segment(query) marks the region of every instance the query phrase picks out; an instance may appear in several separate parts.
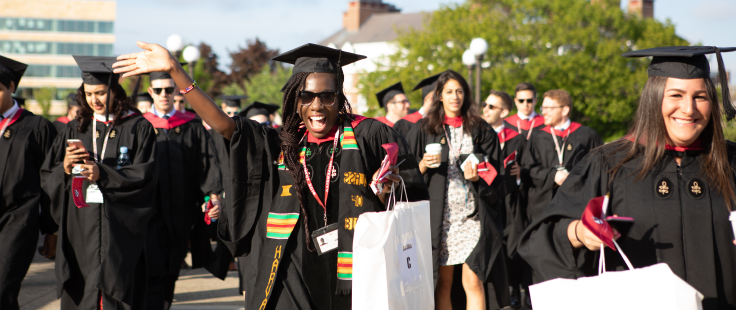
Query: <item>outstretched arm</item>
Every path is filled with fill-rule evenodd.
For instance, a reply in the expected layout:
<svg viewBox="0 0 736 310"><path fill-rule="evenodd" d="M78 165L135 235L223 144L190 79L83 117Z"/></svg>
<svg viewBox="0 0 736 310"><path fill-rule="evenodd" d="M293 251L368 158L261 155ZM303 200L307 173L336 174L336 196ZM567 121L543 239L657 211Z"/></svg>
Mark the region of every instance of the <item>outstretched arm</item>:
<svg viewBox="0 0 736 310"><path fill-rule="evenodd" d="M152 72L168 72L171 76L179 89L183 90L192 85L193 80L184 70L179 63L171 54L168 50L157 44L151 44L138 41L137 45L145 51L118 56L118 61L113 66L115 73L123 73L122 77L127 77ZM222 111L203 90L198 87L184 95L186 99L201 118L217 132L227 139L230 140L235 128L235 122Z"/></svg>

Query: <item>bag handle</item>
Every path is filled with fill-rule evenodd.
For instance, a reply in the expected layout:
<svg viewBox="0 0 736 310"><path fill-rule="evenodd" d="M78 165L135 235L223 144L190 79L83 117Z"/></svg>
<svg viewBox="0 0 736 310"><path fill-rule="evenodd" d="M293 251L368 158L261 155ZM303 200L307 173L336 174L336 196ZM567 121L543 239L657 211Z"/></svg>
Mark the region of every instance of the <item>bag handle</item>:
<svg viewBox="0 0 736 310"><path fill-rule="evenodd" d="M604 252L605 247L603 243L601 243L599 259L599 275L600 275L606 272L605 259L605 250ZM617 251L621 256L626 264L629 270L633 270L635 269L628 258L622 250L618 244L615 239L613 240L612 240L615 246Z"/></svg>

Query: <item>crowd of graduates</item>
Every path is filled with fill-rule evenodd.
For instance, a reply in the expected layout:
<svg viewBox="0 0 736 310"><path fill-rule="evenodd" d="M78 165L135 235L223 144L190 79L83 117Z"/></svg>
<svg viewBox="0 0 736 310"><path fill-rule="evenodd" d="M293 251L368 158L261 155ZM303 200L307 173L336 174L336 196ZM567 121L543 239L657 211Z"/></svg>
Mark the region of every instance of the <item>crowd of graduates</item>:
<svg viewBox="0 0 736 310"><path fill-rule="evenodd" d="M163 46L139 42L142 52L116 57L73 56L82 71L83 84L67 98L69 112L53 123L22 108L12 96L28 66L0 55L0 248L0 309L18 309L18 293L36 250L39 233L46 235L40 253L56 261L57 294L63 309L170 309L176 282L189 252L193 268L205 268L221 280L237 268L246 309L351 309L353 231L360 213L386 211L387 197L401 181L410 201L429 201L436 309L490 309L532 307L528 285L556 278L575 278L595 275L601 238L579 222L589 199L605 195L611 200L608 215L634 218L635 223L615 232L619 243L636 268L662 262L704 295L703 309L736 309L736 245L728 218L733 206L736 145L724 139L722 113L730 121L736 113L727 95L721 107L705 55L733 50L710 47L661 48L631 52L627 57L654 57L629 134L606 145L594 130L570 119L575 104L566 89L538 92L532 83L520 82L512 94L493 89L483 100L473 97L464 76L450 69L419 81L412 91L421 91L422 107L413 113L400 81L375 95L386 116L373 119L354 114L343 92L342 67L367 57L309 43L272 58L294 66L280 105L255 102L244 106L245 96L223 96L217 106ZM389 143L397 144L398 161L380 190L370 186L379 171ZM119 79L150 74L150 88L141 94L126 94ZM338 242L334 248L324 248L314 236L333 233ZM607 255L608 269L626 270L622 259Z"/></svg>

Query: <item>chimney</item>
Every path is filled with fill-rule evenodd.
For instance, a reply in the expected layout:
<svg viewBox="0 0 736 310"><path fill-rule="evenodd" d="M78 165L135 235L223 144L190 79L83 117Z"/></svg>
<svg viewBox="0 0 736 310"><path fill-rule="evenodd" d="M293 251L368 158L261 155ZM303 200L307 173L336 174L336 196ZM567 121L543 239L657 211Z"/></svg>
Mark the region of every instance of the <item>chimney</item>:
<svg viewBox="0 0 736 310"><path fill-rule="evenodd" d="M393 5L384 3L380 0L354 0L349 3L347 12L344 12L343 17L343 27L350 32L359 30L361 25L373 14L377 13L396 12L400 11Z"/></svg>
<svg viewBox="0 0 736 310"><path fill-rule="evenodd" d="M643 18L653 18L654 8L654 0L629 0L628 5L628 10L629 14L634 14L638 15Z"/></svg>

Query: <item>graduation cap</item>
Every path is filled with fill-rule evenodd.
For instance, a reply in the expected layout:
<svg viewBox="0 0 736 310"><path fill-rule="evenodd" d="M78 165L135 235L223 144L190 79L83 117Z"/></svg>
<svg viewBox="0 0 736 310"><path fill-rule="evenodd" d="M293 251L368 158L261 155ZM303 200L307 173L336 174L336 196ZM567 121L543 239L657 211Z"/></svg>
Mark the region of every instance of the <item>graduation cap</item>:
<svg viewBox="0 0 736 310"><path fill-rule="evenodd" d="M111 90L111 86L118 83L119 74L113 73L112 64L117 62L117 57L86 56L72 55L82 72L83 83L89 85L108 85L107 92L108 103L106 104L105 115L106 121L109 121L109 109L113 101L110 97Z"/></svg>
<svg viewBox="0 0 736 310"><path fill-rule="evenodd" d="M142 101L147 102L153 102L153 98L152 97L149 93L145 92L144 93L140 93L136 96L135 101L137 103Z"/></svg>
<svg viewBox="0 0 736 310"><path fill-rule="evenodd" d="M168 72L151 72L149 81L164 79L172 79L172 78Z"/></svg>
<svg viewBox="0 0 736 310"><path fill-rule="evenodd" d="M412 90L413 91L420 89L422 90L422 100L430 93L433 91L441 74L442 73L435 75L434 75L424 79L417 84Z"/></svg>
<svg viewBox="0 0 736 310"><path fill-rule="evenodd" d="M400 94L404 94L402 83L398 82L381 91L376 94L378 101L380 107L386 107L387 103L397 95Z"/></svg>
<svg viewBox="0 0 736 310"><path fill-rule="evenodd" d="M292 75L303 72L314 73L336 73L338 68L366 58L366 56L356 54L315 44L309 43L278 55L272 58L272 60L288 63L294 65Z"/></svg>
<svg viewBox="0 0 736 310"><path fill-rule="evenodd" d="M258 102L254 102L254 103L250 105L243 109L243 111L239 113L247 118L254 116L259 115L269 116L277 111L277 110L281 108L277 105Z"/></svg>
<svg viewBox="0 0 736 310"><path fill-rule="evenodd" d="M0 75L4 76L9 75L12 82L14 82L15 90L17 90L21 78L29 65L25 64L6 57L0 56Z"/></svg>
<svg viewBox="0 0 736 310"><path fill-rule="evenodd" d="M223 95L219 97L227 107L234 107L241 108L241 99L245 99L249 97L247 96L233 95Z"/></svg>
<svg viewBox="0 0 736 310"><path fill-rule="evenodd" d="M717 58L719 77L722 92L724 112L729 120L733 119L736 115L736 110L731 103L727 75L721 53L736 51L734 47L721 48L712 46L674 46L670 47L661 47L628 52L623 54L624 57L653 57L648 69L648 74L650 77L655 76L685 79L710 78L710 65L705 55L715 53Z"/></svg>
<svg viewBox="0 0 736 310"><path fill-rule="evenodd" d="M77 94L73 92L71 93L70 93L66 96L67 106L78 106L77 98Z"/></svg>

